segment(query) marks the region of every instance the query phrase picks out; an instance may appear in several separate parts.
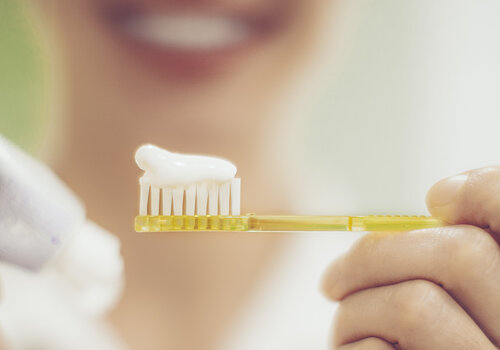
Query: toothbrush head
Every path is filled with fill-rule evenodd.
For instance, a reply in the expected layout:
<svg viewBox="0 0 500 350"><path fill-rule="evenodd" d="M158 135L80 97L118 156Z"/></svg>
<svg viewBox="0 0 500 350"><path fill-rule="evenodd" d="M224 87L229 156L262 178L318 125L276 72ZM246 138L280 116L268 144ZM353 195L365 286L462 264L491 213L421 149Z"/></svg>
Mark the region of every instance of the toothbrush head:
<svg viewBox="0 0 500 350"><path fill-rule="evenodd" d="M240 195L241 183L239 178L235 178L237 168L228 161L220 158L195 155L184 155L173 153L152 145L143 145L137 151L135 156L138 166L145 172L140 179L140 205L139 214L135 219L135 231L141 232L200 231L236 231L265 232L278 231L282 232L295 231L376 231L397 232L434 227L440 227L446 224L442 220L432 217L410 216L312 216L240 214Z"/></svg>
<svg viewBox="0 0 500 350"><path fill-rule="evenodd" d="M235 178L237 167L229 161L220 158L197 155L186 155L173 153L152 145L142 145L135 154L136 164L145 172L140 179L140 201L138 218L142 217L143 225L146 217L152 218L171 217L172 223L179 217L194 217L197 224L204 217L236 217L240 215L240 198L241 182L239 178ZM177 224L181 223L177 220Z"/></svg>

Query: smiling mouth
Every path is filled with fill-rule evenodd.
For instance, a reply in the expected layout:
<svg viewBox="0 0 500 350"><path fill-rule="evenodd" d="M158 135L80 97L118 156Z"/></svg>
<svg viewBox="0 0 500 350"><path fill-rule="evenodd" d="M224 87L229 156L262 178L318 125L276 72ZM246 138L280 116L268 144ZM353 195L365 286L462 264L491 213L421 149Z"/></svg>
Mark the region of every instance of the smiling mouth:
<svg viewBox="0 0 500 350"><path fill-rule="evenodd" d="M123 23L122 29L135 40L141 41L146 44L152 45L170 50L200 52L222 50L241 45L250 39L253 35L253 28L243 21L238 19L222 16L210 16L198 14L179 14L175 15L163 15L141 16L130 20Z"/></svg>
<svg viewBox="0 0 500 350"><path fill-rule="evenodd" d="M107 20L121 37L144 47L148 47L167 52L173 52L185 54L200 54L215 53L234 50L248 45L271 35L279 26L279 16L275 13L221 13L210 11L171 11L167 12L155 11L144 11L136 8L116 7L107 8L104 13Z"/></svg>

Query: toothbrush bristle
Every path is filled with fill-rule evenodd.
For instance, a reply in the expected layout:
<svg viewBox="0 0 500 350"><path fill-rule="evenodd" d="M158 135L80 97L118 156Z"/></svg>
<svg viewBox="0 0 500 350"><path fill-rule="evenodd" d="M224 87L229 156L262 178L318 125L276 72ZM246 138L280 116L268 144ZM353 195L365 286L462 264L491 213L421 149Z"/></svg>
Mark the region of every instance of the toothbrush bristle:
<svg viewBox="0 0 500 350"><path fill-rule="evenodd" d="M191 216L195 214L196 194L196 186L197 185L193 184L189 186L188 186L186 190L186 196L185 213L186 215Z"/></svg>
<svg viewBox="0 0 500 350"><path fill-rule="evenodd" d="M210 183L209 185L208 194L209 198L208 199L208 211L209 215L217 215L218 213L218 185L215 183Z"/></svg>
<svg viewBox="0 0 500 350"><path fill-rule="evenodd" d="M140 185L140 207L139 211L140 215L147 215L148 209L149 186L149 185L145 183L144 183L141 178Z"/></svg>
<svg viewBox="0 0 500 350"><path fill-rule="evenodd" d="M229 183L225 183L220 185L219 190L219 200L220 214L223 215L229 215L229 211L230 191L230 185Z"/></svg>
<svg viewBox="0 0 500 350"><path fill-rule="evenodd" d="M240 201L241 183L241 179L239 178L235 178L232 180L231 187L231 211L232 215L237 216L235 215L240 215Z"/></svg>
<svg viewBox="0 0 500 350"><path fill-rule="evenodd" d="M184 188L180 186L173 189L173 214L178 216L183 215L183 208L184 192Z"/></svg>
<svg viewBox="0 0 500 350"><path fill-rule="evenodd" d="M160 193L160 188L159 188L155 186L151 186L150 192L151 198L151 215L155 216L158 215L159 215Z"/></svg>
<svg viewBox="0 0 500 350"><path fill-rule="evenodd" d="M155 216L161 215L168 216L172 215L179 216L185 215L192 216L196 214L200 216L210 215L213 216L220 215L227 216L231 215L236 216L240 215L240 178L234 178L229 182L222 183L210 182L203 182L185 186L167 187L160 187L151 185L141 180L140 183L140 202L139 215L144 216L150 215Z"/></svg>
<svg viewBox="0 0 500 350"><path fill-rule="evenodd" d="M197 214L200 215L206 215L207 213L207 209L208 191L207 184L208 183L204 182L203 183L197 184L197 189L196 187L197 195Z"/></svg>
<svg viewBox="0 0 500 350"><path fill-rule="evenodd" d="M165 215L171 215L172 201L172 189L170 188L162 188L162 214Z"/></svg>

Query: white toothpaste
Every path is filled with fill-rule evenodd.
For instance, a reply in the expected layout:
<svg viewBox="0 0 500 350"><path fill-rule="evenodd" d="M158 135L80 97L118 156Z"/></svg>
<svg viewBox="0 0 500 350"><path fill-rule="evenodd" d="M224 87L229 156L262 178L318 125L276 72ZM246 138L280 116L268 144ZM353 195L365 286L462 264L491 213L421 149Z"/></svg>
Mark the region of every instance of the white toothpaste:
<svg viewBox="0 0 500 350"><path fill-rule="evenodd" d="M239 215L239 197L240 186L239 179L234 178L237 171L236 166L230 162L221 158L196 155L186 155L173 153L153 145L148 144L142 146L136 151L135 160L140 169L144 170L144 174L140 179L141 188L140 215L147 215L147 205L149 197L151 205L151 215L158 215L160 206L160 190L162 191L163 215L171 215L173 202L173 215L194 215L195 207L198 215L207 215L207 199L209 215L229 215L229 209L230 197L231 195L231 211L233 215ZM184 193L186 200L184 213L183 209Z"/></svg>
<svg viewBox="0 0 500 350"><path fill-rule="evenodd" d="M189 184L206 181L212 181L220 183L229 181L235 176L237 169L235 165L228 161L223 159L213 157L194 155L186 155L170 152L153 145L148 144L140 147L136 152L135 157L137 165L146 172L142 177L142 181L150 185L161 187L169 187Z"/></svg>

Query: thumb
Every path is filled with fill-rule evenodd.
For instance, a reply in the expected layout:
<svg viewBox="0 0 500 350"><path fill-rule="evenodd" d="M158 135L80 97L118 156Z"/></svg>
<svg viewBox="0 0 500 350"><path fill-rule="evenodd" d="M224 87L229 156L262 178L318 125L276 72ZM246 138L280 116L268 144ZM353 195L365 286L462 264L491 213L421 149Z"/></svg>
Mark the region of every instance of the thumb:
<svg viewBox="0 0 500 350"><path fill-rule="evenodd" d="M500 234L500 167L486 167L465 172L458 175L447 178L436 183L428 192L426 202L431 215L441 218L451 224L468 224L478 226L485 229L490 229L493 233Z"/></svg>

